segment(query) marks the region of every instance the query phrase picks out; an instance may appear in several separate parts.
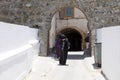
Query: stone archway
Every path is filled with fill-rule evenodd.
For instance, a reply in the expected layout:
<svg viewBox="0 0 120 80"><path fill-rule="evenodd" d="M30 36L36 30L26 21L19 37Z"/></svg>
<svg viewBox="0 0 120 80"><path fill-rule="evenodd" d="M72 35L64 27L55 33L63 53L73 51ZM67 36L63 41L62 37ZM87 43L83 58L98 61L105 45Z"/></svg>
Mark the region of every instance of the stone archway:
<svg viewBox="0 0 120 80"><path fill-rule="evenodd" d="M109 24L109 23L109 19L110 19L111 21L112 17L111 18L107 19L109 18L104 18L109 13L105 12L104 13L106 15L103 15L103 10L102 11L100 7L104 8L106 6L101 5L102 2L102 4L106 3L109 4L109 2L105 1L91 1L75 0L67 0L69 1L58 2L60 3L56 5L56 3L53 7L50 3L49 6L52 6L48 9L47 10L49 11L46 11L50 13L47 14L46 20L47 19L48 22L49 20L48 24L52 23L51 22L51 20L54 14L58 11L60 11L61 8L67 6L76 7L80 9L84 14L86 17L88 21L88 26L90 33L90 42L91 54L94 54L94 49L95 37L96 33L95 35L95 29L98 28L111 25L118 24L119 24L119 21L115 21L115 18L113 22L110 22L110 23L114 23L113 24ZM106 10L107 11L109 12L111 10L107 10L107 7ZM102 18L99 16L97 15L101 15L102 17ZM50 25L49 28L50 30ZM109 15L107 16L109 17ZM117 18L116 20L118 20Z"/></svg>
<svg viewBox="0 0 120 80"><path fill-rule="evenodd" d="M74 44L70 47L75 47L77 48L72 48L69 50L78 51L83 50L84 47L85 49L84 37L85 39L85 33L87 33L89 29L88 28L87 23L88 25L88 20L87 20L85 15L84 14L79 8L73 7L71 8L74 8L75 13L74 18L67 20L69 19L63 19L63 22L61 18L60 20L59 11L55 13L51 22L52 23L54 24L51 24L50 35L49 39L50 38L49 44L50 48L49 46L50 53L53 53L54 48L55 44L55 34L58 34L59 32L67 29L67 30L71 30L69 35L72 35L75 39L77 43L73 43L73 41L72 43L73 39L71 39L71 43ZM74 37L74 34L77 35L79 36ZM79 47L78 45L79 43ZM77 38L78 37L80 38ZM80 49L77 49L78 48Z"/></svg>
<svg viewBox="0 0 120 80"><path fill-rule="evenodd" d="M71 3L70 3L71 1L70 2L68 1L67 3L66 2L62 4L59 4L60 5L54 6L54 8L51 9L51 10L48 10L49 11L49 13L47 13L47 15L44 18L46 18L45 22L42 23L44 23L47 24L47 26L42 25L40 23L41 27L48 27L46 28L48 32L45 31L42 28L40 33L43 33L44 34L44 36L40 36L43 42L42 42L43 45L41 46L41 51L44 51L40 53L40 55L44 54L44 55L47 55L49 50L48 49L50 48L48 47L49 45L48 44L49 44L49 31L51 27L50 25L51 25L51 21L53 16L54 16L54 15L57 11L60 11L61 8L66 6L76 7L79 8L84 13L84 9L79 8L80 6L78 6L78 3L72 3L72 6ZM44 36L48 36L46 38ZM47 53L47 54L44 53ZM45 34L47 34L45 35ZM42 48L44 48L42 49ZM86 14L85 14L86 15ZM86 18L87 18L87 17ZM47 41L46 41L47 40ZM46 46L45 45L46 45Z"/></svg>

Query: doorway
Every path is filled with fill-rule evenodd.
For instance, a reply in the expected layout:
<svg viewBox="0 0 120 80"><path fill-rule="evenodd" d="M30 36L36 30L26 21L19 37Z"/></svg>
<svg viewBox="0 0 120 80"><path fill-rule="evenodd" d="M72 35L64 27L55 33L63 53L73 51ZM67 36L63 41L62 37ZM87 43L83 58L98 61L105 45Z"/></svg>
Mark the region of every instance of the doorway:
<svg viewBox="0 0 120 80"><path fill-rule="evenodd" d="M70 29L65 29L60 32L64 34L65 34L68 39L70 43L70 47L69 51L82 51L82 36L81 35L77 30L69 28Z"/></svg>

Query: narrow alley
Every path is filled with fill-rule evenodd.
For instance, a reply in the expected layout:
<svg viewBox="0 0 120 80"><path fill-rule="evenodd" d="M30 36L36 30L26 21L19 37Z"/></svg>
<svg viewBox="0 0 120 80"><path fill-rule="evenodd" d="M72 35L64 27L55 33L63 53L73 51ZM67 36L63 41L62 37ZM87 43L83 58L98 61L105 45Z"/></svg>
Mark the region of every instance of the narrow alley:
<svg viewBox="0 0 120 80"><path fill-rule="evenodd" d="M56 60L52 57L51 56L47 57L42 57L38 56L33 60L33 64L32 69L30 73L24 80L105 80L101 73L101 69L96 67L95 68L94 62L94 58L92 57L85 57L83 54L83 52L69 52L68 54L67 65L63 66L59 65L59 61Z"/></svg>

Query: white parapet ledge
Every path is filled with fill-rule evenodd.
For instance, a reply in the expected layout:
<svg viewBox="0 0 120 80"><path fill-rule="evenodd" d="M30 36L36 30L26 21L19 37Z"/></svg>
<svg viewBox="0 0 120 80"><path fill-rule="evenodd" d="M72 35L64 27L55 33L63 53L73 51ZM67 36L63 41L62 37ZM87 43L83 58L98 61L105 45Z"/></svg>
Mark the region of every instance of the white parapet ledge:
<svg viewBox="0 0 120 80"><path fill-rule="evenodd" d="M18 26L17 27L30 28L28 26L15 24L3 22L0 21L0 26L9 26L7 25L14 27Z"/></svg>
<svg viewBox="0 0 120 80"><path fill-rule="evenodd" d="M22 52L32 47L32 46L28 44L26 45L25 45L19 48L5 52L1 54L0 55L0 63L2 62L5 63L2 61L12 57L17 55Z"/></svg>
<svg viewBox="0 0 120 80"><path fill-rule="evenodd" d="M29 44L33 45L39 43L39 41L37 40L31 40L30 39Z"/></svg>

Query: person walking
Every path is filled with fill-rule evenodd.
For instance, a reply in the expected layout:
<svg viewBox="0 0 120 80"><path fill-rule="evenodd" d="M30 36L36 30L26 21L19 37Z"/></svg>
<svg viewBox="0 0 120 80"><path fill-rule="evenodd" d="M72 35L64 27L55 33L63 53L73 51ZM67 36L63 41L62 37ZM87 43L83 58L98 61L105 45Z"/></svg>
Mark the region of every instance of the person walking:
<svg viewBox="0 0 120 80"><path fill-rule="evenodd" d="M64 34L62 37L61 48L61 52L59 62L60 65L66 65L66 63L68 52L69 42L66 36Z"/></svg>
<svg viewBox="0 0 120 80"><path fill-rule="evenodd" d="M63 34L61 32L56 40L55 47L55 58L59 59L60 57L61 52L62 54L62 47L61 49L62 45L62 40Z"/></svg>

